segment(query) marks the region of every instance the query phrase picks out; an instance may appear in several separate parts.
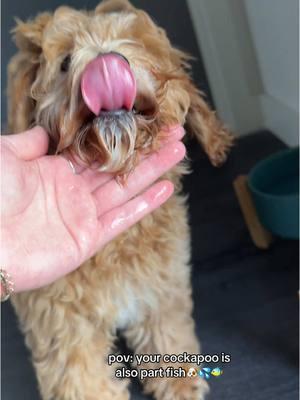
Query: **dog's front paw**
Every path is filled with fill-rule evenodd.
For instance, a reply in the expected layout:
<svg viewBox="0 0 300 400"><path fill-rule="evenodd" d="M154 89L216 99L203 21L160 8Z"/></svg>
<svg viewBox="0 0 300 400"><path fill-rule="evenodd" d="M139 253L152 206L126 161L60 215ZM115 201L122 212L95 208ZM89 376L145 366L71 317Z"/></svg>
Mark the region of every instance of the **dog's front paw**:
<svg viewBox="0 0 300 400"><path fill-rule="evenodd" d="M198 377L188 377L184 378L179 378L172 382L169 386L163 398L157 400L204 400L206 395L209 391L209 387L206 381Z"/></svg>
<svg viewBox="0 0 300 400"><path fill-rule="evenodd" d="M153 393L156 400L204 400L206 395L209 391L208 383L201 378L197 377L187 377L185 378L163 379L151 380L151 382L148 381L146 392Z"/></svg>

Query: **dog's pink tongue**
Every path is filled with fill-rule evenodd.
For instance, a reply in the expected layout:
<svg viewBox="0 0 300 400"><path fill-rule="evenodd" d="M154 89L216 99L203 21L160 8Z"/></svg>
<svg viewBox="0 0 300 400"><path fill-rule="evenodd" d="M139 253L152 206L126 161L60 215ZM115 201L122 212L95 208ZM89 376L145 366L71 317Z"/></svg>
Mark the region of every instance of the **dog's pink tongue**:
<svg viewBox="0 0 300 400"><path fill-rule="evenodd" d="M112 111L124 108L128 110L132 110L136 95L136 81L128 63L120 56L116 54L111 53L99 56L86 66L81 79L81 90L84 102L95 115L99 115L102 110Z"/></svg>

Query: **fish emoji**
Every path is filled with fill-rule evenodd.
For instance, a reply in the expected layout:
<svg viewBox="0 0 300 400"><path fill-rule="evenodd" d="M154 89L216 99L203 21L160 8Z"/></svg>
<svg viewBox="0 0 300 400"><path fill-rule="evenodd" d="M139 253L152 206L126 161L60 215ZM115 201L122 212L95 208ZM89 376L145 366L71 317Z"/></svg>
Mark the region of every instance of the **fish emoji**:
<svg viewBox="0 0 300 400"><path fill-rule="evenodd" d="M219 368L215 368L211 371L211 375L215 376L216 377L221 376L223 374L223 370L222 370Z"/></svg>

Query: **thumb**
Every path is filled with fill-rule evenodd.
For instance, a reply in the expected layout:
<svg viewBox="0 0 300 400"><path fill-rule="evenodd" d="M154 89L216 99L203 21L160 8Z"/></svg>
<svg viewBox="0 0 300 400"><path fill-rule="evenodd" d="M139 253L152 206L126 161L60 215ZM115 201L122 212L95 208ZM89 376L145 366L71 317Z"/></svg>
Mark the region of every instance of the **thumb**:
<svg viewBox="0 0 300 400"><path fill-rule="evenodd" d="M16 134L2 136L2 143L7 144L14 153L21 159L28 161L33 160L46 154L48 149L49 142L49 138L47 133L41 126L37 126L29 130Z"/></svg>

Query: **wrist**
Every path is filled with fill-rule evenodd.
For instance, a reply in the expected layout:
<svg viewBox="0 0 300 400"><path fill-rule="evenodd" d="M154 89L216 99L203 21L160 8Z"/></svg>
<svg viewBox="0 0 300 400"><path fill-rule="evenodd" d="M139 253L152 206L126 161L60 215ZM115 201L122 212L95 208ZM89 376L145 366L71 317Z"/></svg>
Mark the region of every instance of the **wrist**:
<svg viewBox="0 0 300 400"><path fill-rule="evenodd" d="M32 277L30 273L31 270L27 267L33 263L28 256L22 249L20 245L19 235L16 232L13 236L8 228L5 230L2 226L1 232L0 263L0 269L4 270L9 276L14 285L14 291L15 293L30 289L31 289Z"/></svg>
<svg viewBox="0 0 300 400"><path fill-rule="evenodd" d="M22 262L20 264L20 259L16 256L19 250L15 248L13 250L13 246L8 246L7 243L3 243L3 239L1 242L0 263L0 271L3 271L9 277L8 280L13 283L13 292L15 293L20 292L27 289L26 281L25 276L26 278L26 270L24 267L24 263L26 263L25 257L23 257ZM5 290L3 280L1 280L1 298L3 297L3 293ZM14 251L5 251L5 249L9 249Z"/></svg>

